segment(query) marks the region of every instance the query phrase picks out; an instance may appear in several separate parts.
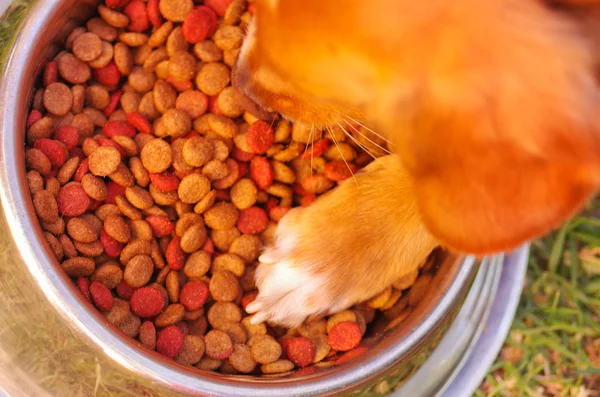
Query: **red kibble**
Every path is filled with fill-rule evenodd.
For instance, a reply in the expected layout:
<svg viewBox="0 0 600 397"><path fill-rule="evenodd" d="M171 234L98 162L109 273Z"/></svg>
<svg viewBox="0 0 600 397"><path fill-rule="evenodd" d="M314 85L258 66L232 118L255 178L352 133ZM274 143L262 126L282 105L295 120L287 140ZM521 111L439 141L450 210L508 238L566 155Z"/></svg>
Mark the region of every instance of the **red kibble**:
<svg viewBox="0 0 600 397"><path fill-rule="evenodd" d="M278 222L288 213L291 208L292 207L286 206L276 206L269 211L269 216L274 222Z"/></svg>
<svg viewBox="0 0 600 397"><path fill-rule="evenodd" d="M46 66L44 70L43 77L43 84L45 88L49 85L58 81L58 72L57 63L54 61L50 61Z"/></svg>
<svg viewBox="0 0 600 397"><path fill-rule="evenodd" d="M121 78L121 74L114 61L110 61L106 66L102 68L94 69L93 74L95 80L101 84L110 87L117 86Z"/></svg>
<svg viewBox="0 0 600 397"><path fill-rule="evenodd" d="M120 196L125 197L125 187L118 184L114 182L109 182L108 181L107 186L108 193L104 203L111 204L116 204L115 199L116 196Z"/></svg>
<svg viewBox="0 0 600 397"><path fill-rule="evenodd" d="M344 363L355 359L361 356L368 351L368 348L364 346L360 346L343 354L340 358L338 358L335 362L336 366Z"/></svg>
<svg viewBox="0 0 600 397"><path fill-rule="evenodd" d="M237 222L237 226L239 230L243 233L248 234L256 234L260 233L265 230L268 225L269 221L266 212L262 208L256 207L253 207L240 211L239 217Z"/></svg>
<svg viewBox="0 0 600 397"><path fill-rule="evenodd" d="M214 252L214 244L210 238L207 238L207 239L202 248L201 249L206 252L212 255Z"/></svg>
<svg viewBox="0 0 600 397"><path fill-rule="evenodd" d="M116 8L119 8L124 6L130 1L128 0L107 0L105 1L106 7L113 9Z"/></svg>
<svg viewBox="0 0 600 397"><path fill-rule="evenodd" d="M308 194L304 196L303 196L300 202L300 205L304 207L305 207L311 204L316 200L316 196L313 194Z"/></svg>
<svg viewBox="0 0 600 397"><path fill-rule="evenodd" d="M254 154L245 152L238 148L238 147L234 146L234 147L231 154L234 159L238 161L245 162L250 161L254 156Z"/></svg>
<svg viewBox="0 0 600 397"><path fill-rule="evenodd" d="M250 177L257 185L261 189L266 189L273 183L274 173L273 169L269 161L265 157L256 156L251 160L250 165Z"/></svg>
<svg viewBox="0 0 600 397"><path fill-rule="evenodd" d="M190 281L181 288L180 295L180 303L189 311L193 311L198 309L202 307L205 303L207 299L209 294L209 290L205 283L198 281Z"/></svg>
<svg viewBox="0 0 600 397"><path fill-rule="evenodd" d="M80 291L87 300L91 302L90 287L90 283L89 279L81 277L77 279L77 286Z"/></svg>
<svg viewBox="0 0 600 397"><path fill-rule="evenodd" d="M74 181L79 182L81 182L82 179L85 174L89 172L89 162L88 158L84 158L80 163L74 175ZM114 203L114 197L113 199L113 205Z"/></svg>
<svg viewBox="0 0 600 397"><path fill-rule="evenodd" d="M82 161L86 158L85 154L81 148L79 147L75 147L69 150L69 158L77 157Z"/></svg>
<svg viewBox="0 0 600 397"><path fill-rule="evenodd" d="M294 375L297 376L304 376L312 374L316 372L317 372L317 367L313 366L310 366L302 368L301 369L294 372Z"/></svg>
<svg viewBox="0 0 600 397"><path fill-rule="evenodd" d="M110 257L115 257L119 256L123 248L123 244L122 244L115 240L107 234L103 227L100 232L100 242L103 247L105 253Z"/></svg>
<svg viewBox="0 0 600 397"><path fill-rule="evenodd" d="M174 325L172 325L165 328L161 331L158 334L156 345L156 351L161 354L165 356L170 358L174 358L180 352L183 347L184 337L183 333L180 328Z"/></svg>
<svg viewBox="0 0 600 397"><path fill-rule="evenodd" d="M124 8L123 13L129 17L129 24L127 28L129 31L134 32L141 33L148 29L149 25L149 19L147 10L146 5L143 1L139 0L133 0Z"/></svg>
<svg viewBox="0 0 600 397"><path fill-rule="evenodd" d="M43 152L47 156L51 163L53 168L58 168L62 166L66 160L68 155L68 152L63 144L56 140L45 138L40 138L35 143L33 147Z"/></svg>
<svg viewBox="0 0 600 397"><path fill-rule="evenodd" d="M141 114L137 112L132 112L127 114L127 122L137 129L140 133L151 134L152 132L152 128L150 124L146 118Z"/></svg>
<svg viewBox="0 0 600 397"><path fill-rule="evenodd" d="M133 313L138 316L144 318L153 317L157 315L163 310L165 303L165 298L163 294L159 289L152 287L143 287L134 291L130 300L130 306Z"/></svg>
<svg viewBox="0 0 600 397"><path fill-rule="evenodd" d="M167 217L155 215L151 215L145 218L146 222L150 225L154 237L158 238L162 237L167 236L173 233L174 229L174 224Z"/></svg>
<svg viewBox="0 0 600 397"><path fill-rule="evenodd" d="M81 186L75 185L70 185L62 188L59 193L57 199L58 209L61 214L65 216L79 216L86 212L90 204L90 199Z"/></svg>
<svg viewBox="0 0 600 397"><path fill-rule="evenodd" d="M91 296L93 302L99 310L108 311L112 308L113 304L113 298L111 293L109 289L103 284L97 281L93 281L90 285L89 289Z"/></svg>
<svg viewBox="0 0 600 397"><path fill-rule="evenodd" d="M185 260L185 255L183 251L180 246L180 237L174 236L168 245L165 255L167 262L169 266L172 270L179 270L183 267Z"/></svg>
<svg viewBox="0 0 600 397"><path fill-rule="evenodd" d="M120 99L124 91L120 90L116 90L111 94L109 104L103 111L103 112L107 117L111 115L117 108L119 104Z"/></svg>
<svg viewBox="0 0 600 397"><path fill-rule="evenodd" d="M287 358L295 364L300 367L305 367L311 364L315 357L315 353L314 344L308 339L304 337L298 337L293 339L286 343L286 349L285 349Z"/></svg>
<svg viewBox="0 0 600 397"><path fill-rule="evenodd" d="M98 200L92 199L90 204L88 208L88 211L93 211L97 209L102 203L102 202Z"/></svg>
<svg viewBox="0 0 600 397"><path fill-rule="evenodd" d="M121 156L121 158L125 158L126 157L126 153L124 149L117 143L109 139L105 138L99 138L95 140L97 141L96 142L100 144L100 146L111 146L118 150Z"/></svg>
<svg viewBox="0 0 600 397"><path fill-rule="evenodd" d="M78 131L75 127L69 126L61 126L55 130L53 135L53 139L63 143L69 151L76 147L79 140L79 135Z"/></svg>
<svg viewBox="0 0 600 397"><path fill-rule="evenodd" d="M211 8L204 6L199 6L187 15L182 25L182 31L183 35L187 41L193 44L201 42L212 35L216 30L218 21L217 16Z"/></svg>
<svg viewBox="0 0 600 397"><path fill-rule="evenodd" d="M258 294L258 290L254 290L254 291L247 292L242 298L240 303L243 309L245 310L248 305L255 300Z"/></svg>
<svg viewBox="0 0 600 397"><path fill-rule="evenodd" d="M248 163L244 162L238 162L239 174L239 178L245 177L247 173L249 168Z"/></svg>
<svg viewBox="0 0 600 397"><path fill-rule="evenodd" d="M269 212L279 204L277 198L270 196L272 197L269 197L265 205L265 208L267 212Z"/></svg>
<svg viewBox="0 0 600 397"><path fill-rule="evenodd" d="M261 154L267 152L274 142L274 132L270 125L264 121L258 120L249 126L246 137L248 145L253 153Z"/></svg>
<svg viewBox="0 0 600 397"><path fill-rule="evenodd" d="M162 24L162 17L160 13L159 6L159 0L148 0L147 5L147 12L150 23L156 28L160 27Z"/></svg>
<svg viewBox="0 0 600 397"><path fill-rule="evenodd" d="M329 146L329 140L327 139L321 139L312 144L311 147L306 150L301 157L301 158L306 159L317 157L324 153L328 148Z"/></svg>
<svg viewBox="0 0 600 397"><path fill-rule="evenodd" d="M42 119L42 114L39 110L35 109L33 109L28 116L26 124L27 124L27 129L28 129L34 124L41 119Z"/></svg>
<svg viewBox="0 0 600 397"><path fill-rule="evenodd" d="M223 17L228 7L232 1L233 0L204 0L204 4L212 9L218 16Z"/></svg>
<svg viewBox="0 0 600 397"><path fill-rule="evenodd" d="M329 179L333 181L342 181L354 175L357 171L357 167L353 164L345 162L341 160L336 160L330 162L325 165L324 170L324 175Z"/></svg>
<svg viewBox="0 0 600 397"><path fill-rule="evenodd" d="M131 138L134 138L136 134L136 130L133 125L126 121L109 121L103 126L102 133L111 138L115 136L127 136Z"/></svg>
<svg viewBox="0 0 600 397"><path fill-rule="evenodd" d="M169 76L164 80L173 86L178 92L182 92L193 89L195 87L194 86L191 80L179 81L174 80L171 76Z"/></svg>
<svg viewBox="0 0 600 397"><path fill-rule="evenodd" d="M131 300L132 296L135 291L135 289L127 284L124 280L117 285L116 290L117 295L122 299L127 301Z"/></svg>
<svg viewBox="0 0 600 397"><path fill-rule="evenodd" d="M345 321L337 324L332 327L328 334L328 344L334 349L341 351L348 351L358 346L362 338L362 333L359 326L355 322Z"/></svg>
<svg viewBox="0 0 600 397"><path fill-rule="evenodd" d="M170 191L177 190L180 182L176 175L172 173L168 172L164 172L159 174L151 173L149 175L151 183L158 189L162 191Z"/></svg>

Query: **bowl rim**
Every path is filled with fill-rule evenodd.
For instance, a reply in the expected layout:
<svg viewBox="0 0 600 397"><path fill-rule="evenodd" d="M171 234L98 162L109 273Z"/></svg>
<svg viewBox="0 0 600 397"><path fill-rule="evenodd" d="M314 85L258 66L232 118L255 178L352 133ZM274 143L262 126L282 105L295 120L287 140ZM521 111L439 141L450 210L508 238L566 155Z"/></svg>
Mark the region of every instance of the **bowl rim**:
<svg viewBox="0 0 600 397"><path fill-rule="evenodd" d="M36 18L29 17L19 32L9 54L4 75L0 85L0 125L2 132L0 139L0 200L13 238L28 269L51 304L63 317L73 325L85 340L102 349L104 353L117 363L135 373L176 391L196 395L204 395L208 392L215 395L248 396L283 395L312 395L316 391L325 393L361 383L368 379L381 374L414 348L441 321L469 283L476 268L475 257L458 257L453 260L462 262L445 291L440 296L438 305L430 312L426 314L418 329L406 336L402 343L393 344L386 349L378 349L377 359L359 360L348 364L333 376L307 377L287 379L270 379L268 383L262 382L259 378L230 376L206 373L199 374L175 363L168 363L156 353L144 351L132 340L124 338L107 326L107 321L100 317L88 302L83 301L67 276L58 270L53 262L49 248L40 240L41 228L29 215L34 213L25 179L24 154L23 149L25 122L32 87L27 81L34 81L30 72L40 68L39 62L34 64L41 55L33 54L35 47L31 42L46 33L46 23L56 17L61 5L60 0L38 0L29 13Z"/></svg>

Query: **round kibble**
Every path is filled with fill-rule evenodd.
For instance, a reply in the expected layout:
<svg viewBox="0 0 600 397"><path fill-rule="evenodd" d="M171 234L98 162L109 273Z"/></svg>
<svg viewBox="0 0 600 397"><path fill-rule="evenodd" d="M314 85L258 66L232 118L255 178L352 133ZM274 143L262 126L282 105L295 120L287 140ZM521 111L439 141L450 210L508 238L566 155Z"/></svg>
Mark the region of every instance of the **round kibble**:
<svg viewBox="0 0 600 397"><path fill-rule="evenodd" d="M216 62L203 64L196 77L196 84L199 90L205 94L211 96L219 94L230 82L230 70L226 65Z"/></svg>
<svg viewBox="0 0 600 397"><path fill-rule="evenodd" d="M362 333L359 326L354 322L348 321L344 321L333 326L328 333L328 344L334 349L340 351L348 351L358 346L362 338Z"/></svg>
<svg viewBox="0 0 600 397"><path fill-rule="evenodd" d="M204 354L205 350L205 344L203 339L197 336L193 335L185 335L183 346L179 354L175 357L175 361L183 365L193 365L199 362Z"/></svg>
<svg viewBox="0 0 600 397"><path fill-rule="evenodd" d="M188 311L196 310L202 307L205 303L208 298L209 290L205 283L200 281L190 281L183 286L180 293L180 301Z"/></svg>
<svg viewBox="0 0 600 397"><path fill-rule="evenodd" d="M58 220L58 207L56 199L53 194L46 190L41 190L34 194L33 202L35 210L39 218L46 222L54 222Z"/></svg>
<svg viewBox="0 0 600 397"><path fill-rule="evenodd" d="M238 219L239 212L235 206L230 203L222 202L214 205L214 206L204 213L205 224L210 228L219 230L231 228L235 226Z"/></svg>
<svg viewBox="0 0 600 397"><path fill-rule="evenodd" d="M238 371L242 373L249 373L253 371L256 366L256 362L253 356L249 347L243 344L234 344L232 352L228 358L228 362Z"/></svg>
<svg viewBox="0 0 600 397"><path fill-rule="evenodd" d="M208 311L208 320L211 326L216 329L225 329L232 323L237 323L241 321L242 317L242 313L240 307L235 304L231 302L215 302Z"/></svg>
<svg viewBox="0 0 600 397"><path fill-rule="evenodd" d="M146 322L142 323L139 331L139 338L140 342L150 350L154 350L156 346L156 341L157 337L156 333L156 329L153 323L149 321L144 321Z"/></svg>
<svg viewBox="0 0 600 397"><path fill-rule="evenodd" d="M314 344L308 339L304 337L298 337L291 340L286 344L285 353L288 359L296 365L300 367L305 367L309 365L313 362L315 355L315 351Z"/></svg>
<svg viewBox="0 0 600 397"><path fill-rule="evenodd" d="M180 183L178 189L178 195L180 200L185 203L194 204L201 200L210 190L210 182L206 176L198 174L192 174L183 178Z"/></svg>
<svg viewBox="0 0 600 397"><path fill-rule="evenodd" d="M109 175L117 171L118 167L121 163L121 156L118 150L111 146L100 146L90 154L88 163L90 170L94 175L104 177Z"/></svg>
<svg viewBox="0 0 600 397"><path fill-rule="evenodd" d="M192 0L159 0L159 10L163 17L170 21L175 22L183 22L188 14L193 10L194 5Z"/></svg>
<svg viewBox="0 0 600 397"><path fill-rule="evenodd" d="M73 257L66 260L61 263L61 266L65 272L69 277L85 277L89 276L93 273L95 268L95 264L93 260L88 258L82 257ZM65 246L63 242L63 248Z"/></svg>
<svg viewBox="0 0 600 397"><path fill-rule="evenodd" d="M240 289L238 280L234 274L228 271L218 271L213 273L210 281L209 288L212 297L217 301L233 301L240 293Z"/></svg>
<svg viewBox="0 0 600 397"><path fill-rule="evenodd" d="M230 338L225 332L217 330L212 330L206 334L205 339L206 351L206 355L211 358L221 360L227 359L233 351L233 346Z"/></svg>
<svg viewBox="0 0 600 397"><path fill-rule="evenodd" d="M156 345L156 351L165 356L171 358L173 358L178 355L181 351L183 347L184 343L184 336L182 332L178 327L173 325L166 328L159 332L158 335Z"/></svg>
<svg viewBox="0 0 600 397"><path fill-rule="evenodd" d="M278 360L282 353L281 345L274 339L270 336L266 335L265 336L256 341L252 346L251 349L252 356L255 361L261 364L267 364L272 363Z"/></svg>
<svg viewBox="0 0 600 397"><path fill-rule="evenodd" d="M111 310L114 301L109 289L103 284L96 281L93 281L90 285L90 294L93 302L99 310L106 311Z"/></svg>
<svg viewBox="0 0 600 397"><path fill-rule="evenodd" d="M180 245L181 249L186 253L192 253L198 250L202 247L205 242L207 237L207 233L203 223L197 223L186 230L182 237L181 236Z"/></svg>
<svg viewBox="0 0 600 397"><path fill-rule="evenodd" d="M213 158L213 146L211 142L201 137L192 137L185 142L182 149L182 153L184 161L191 166L200 167L204 165Z"/></svg>
<svg viewBox="0 0 600 397"><path fill-rule="evenodd" d="M145 168L152 173L160 173L166 171L171 164L172 159L171 154L171 149L168 143L161 139L153 139L146 144L142 150L140 158Z"/></svg>
<svg viewBox="0 0 600 397"><path fill-rule="evenodd" d="M131 297L130 304L132 312L137 316L144 318L153 317L157 315L163 310L165 303L165 297L159 289L152 287L143 287L134 291Z"/></svg>
<svg viewBox="0 0 600 397"><path fill-rule="evenodd" d="M73 99L72 93L69 87L62 83L56 82L51 84L44 90L43 99L44 106L51 114L58 116L64 116L71 110Z"/></svg>
<svg viewBox="0 0 600 397"><path fill-rule="evenodd" d="M98 35L90 32L86 32L79 35L74 39L73 44L72 50L74 55L79 59L84 62L88 62L92 61L97 58L102 54L102 41Z"/></svg>

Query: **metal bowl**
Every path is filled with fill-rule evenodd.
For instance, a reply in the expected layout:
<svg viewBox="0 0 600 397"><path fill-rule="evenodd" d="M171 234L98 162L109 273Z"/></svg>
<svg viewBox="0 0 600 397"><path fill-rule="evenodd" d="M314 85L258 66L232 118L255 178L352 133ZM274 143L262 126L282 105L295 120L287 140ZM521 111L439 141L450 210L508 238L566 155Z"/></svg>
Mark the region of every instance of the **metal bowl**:
<svg viewBox="0 0 600 397"><path fill-rule="evenodd" d="M428 295L401 326L367 340L368 352L353 361L305 375L295 374L279 379L258 377L225 375L186 368L142 348L140 344L119 334L76 290L72 282L57 266L36 219L25 178L24 155L25 122L37 79L45 63L59 51L68 33L94 13L96 2L89 0L39 0L23 25L12 48L0 89L0 194L5 219L0 216L0 260L3 264L0 275L0 373L11 374L0 379L0 386L14 384L23 395L61 395L60 382L51 382L42 375L65 381L69 386L67 394L77 389L82 395L95 395L104 390L117 390L116 395L143 395L284 396L335 395L376 391L377 386L384 380L392 385L404 381L424 363L444 335L460 309L480 265L471 257L442 256ZM57 351L57 342L68 346L67 353ZM73 365L78 362L94 365L84 370ZM32 363L45 363L49 368L34 368ZM34 333L44 323L44 332ZM491 261L503 261L500 256Z"/></svg>

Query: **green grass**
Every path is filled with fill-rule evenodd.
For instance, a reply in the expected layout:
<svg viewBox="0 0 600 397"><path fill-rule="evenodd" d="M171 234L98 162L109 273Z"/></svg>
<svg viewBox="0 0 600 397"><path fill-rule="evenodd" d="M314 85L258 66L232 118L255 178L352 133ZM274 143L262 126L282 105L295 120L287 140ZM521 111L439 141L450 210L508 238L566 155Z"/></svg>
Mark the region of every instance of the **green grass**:
<svg viewBox="0 0 600 397"><path fill-rule="evenodd" d="M508 339L502 352L476 395L481 396L552 396L589 397L600 396L600 200L597 200L584 215L576 218L557 232L544 239L534 242L527 275L527 284ZM18 0L12 5L8 14L0 20L0 65L4 60L12 38L30 2L26 0Z"/></svg>

